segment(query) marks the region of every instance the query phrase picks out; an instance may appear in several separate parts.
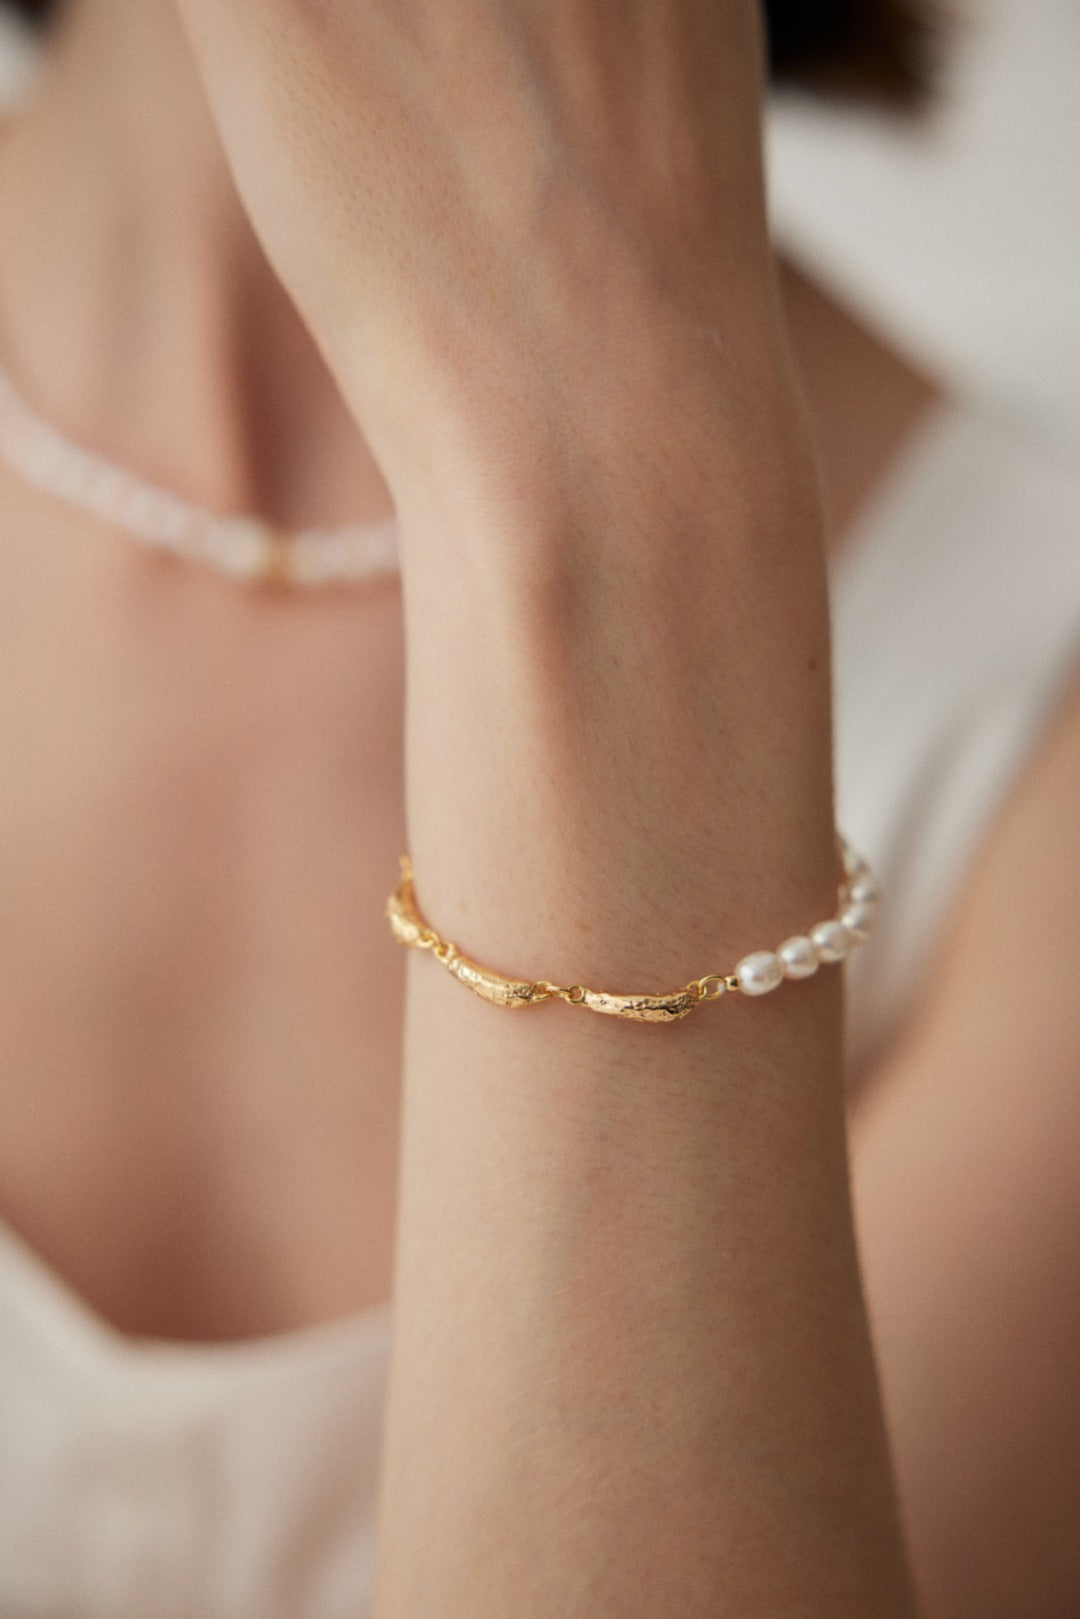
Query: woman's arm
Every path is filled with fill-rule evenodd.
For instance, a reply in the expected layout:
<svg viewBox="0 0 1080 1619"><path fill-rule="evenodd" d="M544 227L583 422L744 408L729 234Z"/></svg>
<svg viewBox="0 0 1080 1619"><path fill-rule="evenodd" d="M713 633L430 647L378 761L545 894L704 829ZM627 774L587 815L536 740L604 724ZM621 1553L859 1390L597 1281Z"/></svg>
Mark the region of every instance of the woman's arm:
<svg viewBox="0 0 1080 1619"><path fill-rule="evenodd" d="M834 907L827 617L816 492L776 311L759 170L757 13L749 1L419 0L357 8L336 0L184 0L236 172L257 228L315 330L385 468L401 515L408 666L407 813L421 903L438 929L503 970L614 989L669 988L806 927ZM493 1010L421 956L409 962L401 1214L376 1613L379 1619L677 1615L909 1616L911 1606L854 1249L845 1148L837 976L829 971L756 1004L734 997L665 1029L614 1022L555 1003L517 1012Z"/></svg>
<svg viewBox="0 0 1080 1619"><path fill-rule="evenodd" d="M1080 997L1077 992L1080 951L1080 680L1076 680L1060 721L999 819L952 921L919 1014L857 1109L850 1133L858 1236L922 1615L930 1619L1062 1619L1076 1611L1080 1579L1080 1188Z"/></svg>
<svg viewBox="0 0 1080 1619"><path fill-rule="evenodd" d="M760 1004L724 1003L667 1030L608 1023L558 1005L516 1014L493 1012L420 957L410 963L405 1135L394 1357L381 1543L380 1615L745 1614L869 1615L909 1613L851 1238L837 1036L837 982L826 976ZM410 621L410 817L422 898L439 925L477 954L517 972L614 987L667 987L823 915L831 892L826 789L794 724L769 712L786 698L775 664L813 690L826 660L818 635L789 621L773 572L703 519L700 540L708 556L674 585L587 573L601 601L565 614L539 591L450 588ZM686 531L657 506L650 547L680 577ZM756 596L753 637L731 632L732 580ZM726 713L725 693L752 718L764 759ZM626 508L626 524L642 520L641 497ZM623 629L596 633L607 612Z"/></svg>

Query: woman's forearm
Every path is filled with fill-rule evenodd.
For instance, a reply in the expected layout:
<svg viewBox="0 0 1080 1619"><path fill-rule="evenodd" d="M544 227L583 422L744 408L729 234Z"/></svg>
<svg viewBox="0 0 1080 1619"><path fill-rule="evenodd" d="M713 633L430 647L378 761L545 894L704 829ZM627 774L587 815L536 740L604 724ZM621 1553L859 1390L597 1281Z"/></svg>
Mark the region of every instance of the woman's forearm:
<svg viewBox="0 0 1080 1619"><path fill-rule="evenodd" d="M407 816L420 900L434 925L472 955L508 972L613 990L669 990L830 915L834 898L827 628L816 502L771 295L760 145L761 9L747 0L180 0L237 182L268 253L318 339L388 479L401 520L408 673ZM622 1024L557 1003L509 1012L480 1003L426 956L409 960L402 1198L377 1619L732 1615L880 1616L909 1610L848 1211L836 974L825 973L754 1004L733 996L667 1028Z"/></svg>
<svg viewBox="0 0 1080 1619"><path fill-rule="evenodd" d="M502 1012L474 998L426 955L409 960L404 1140L393 1362L381 1521L376 1619L680 1615L907 1616L910 1603L855 1257L848 1193L835 969L756 1002L733 996L666 1028L628 1024L555 1004ZM668 990L830 915L836 897L829 770L827 628L815 512L781 415L773 435L684 397L666 422L628 404L600 447L583 419L574 437L593 482L569 489L557 449L545 444L546 492L470 510L507 524L502 551L478 552L453 525L412 540L443 547L440 571L407 568L409 825L420 901L433 924L471 954L512 974L619 990Z"/></svg>

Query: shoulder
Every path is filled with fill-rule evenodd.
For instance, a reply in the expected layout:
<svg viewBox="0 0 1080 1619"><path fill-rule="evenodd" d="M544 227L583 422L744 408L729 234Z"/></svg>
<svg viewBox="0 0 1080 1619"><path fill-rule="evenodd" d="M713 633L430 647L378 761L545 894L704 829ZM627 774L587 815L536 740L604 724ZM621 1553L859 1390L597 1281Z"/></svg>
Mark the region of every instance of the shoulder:
<svg viewBox="0 0 1080 1619"><path fill-rule="evenodd" d="M851 1126L854 1196L867 1293L912 1551L928 1619L978 1612L985 1619L1052 1616L1067 1610L1080 1584L1080 1317L1080 1176L1080 759L1080 675L1073 672L1052 723L997 816L967 876L932 964L925 995L855 1112Z"/></svg>

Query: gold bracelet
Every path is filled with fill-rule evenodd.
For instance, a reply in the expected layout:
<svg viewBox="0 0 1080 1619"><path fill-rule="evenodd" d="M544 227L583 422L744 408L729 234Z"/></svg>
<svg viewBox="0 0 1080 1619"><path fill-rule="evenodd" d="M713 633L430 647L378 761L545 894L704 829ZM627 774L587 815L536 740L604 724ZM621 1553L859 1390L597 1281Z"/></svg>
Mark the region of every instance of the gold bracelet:
<svg viewBox="0 0 1080 1619"><path fill-rule="evenodd" d="M838 889L839 904L836 916L784 941L775 951L756 951L744 957L731 973L710 973L669 994L617 994L589 989L580 984L562 986L545 979L532 981L511 979L470 959L452 942L439 935L423 918L416 902L412 864L408 855L402 856L400 882L387 901L386 913L394 936L403 946L429 951L465 986L489 1003L508 1008L526 1007L555 999L602 1014L644 1022L667 1023L685 1017L698 1006L734 992L757 997L776 989L784 979L802 979L815 974L821 964L840 962L871 933L881 893L868 862L838 837L843 876Z"/></svg>

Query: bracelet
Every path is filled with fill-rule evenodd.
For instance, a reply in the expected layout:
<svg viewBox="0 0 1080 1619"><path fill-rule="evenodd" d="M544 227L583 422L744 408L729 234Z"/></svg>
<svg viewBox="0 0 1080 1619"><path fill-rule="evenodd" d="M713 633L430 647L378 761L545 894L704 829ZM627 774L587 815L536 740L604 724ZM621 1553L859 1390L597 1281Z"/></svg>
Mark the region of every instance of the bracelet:
<svg viewBox="0 0 1080 1619"><path fill-rule="evenodd" d="M734 992L757 997L776 989L783 980L812 977L822 963L840 963L872 930L881 893L868 862L838 836L838 846L843 873L836 916L784 941L775 951L756 951L741 959L732 973L710 973L669 994L616 994L588 989L580 984L561 986L544 979L529 981L511 979L472 960L427 924L417 907L411 859L402 855L400 883L387 901L386 913L394 936L403 946L429 951L465 986L489 1003L511 1008L535 1005L556 998L591 1011L637 1021L666 1023L685 1017L698 1006Z"/></svg>

